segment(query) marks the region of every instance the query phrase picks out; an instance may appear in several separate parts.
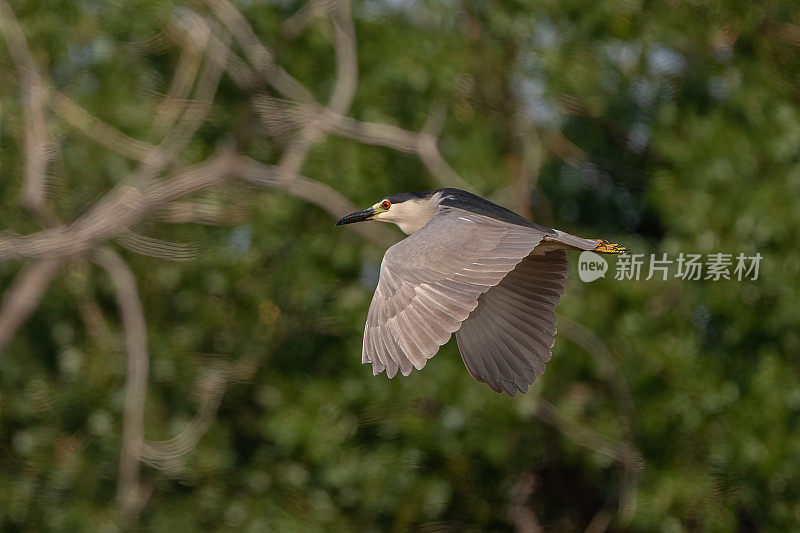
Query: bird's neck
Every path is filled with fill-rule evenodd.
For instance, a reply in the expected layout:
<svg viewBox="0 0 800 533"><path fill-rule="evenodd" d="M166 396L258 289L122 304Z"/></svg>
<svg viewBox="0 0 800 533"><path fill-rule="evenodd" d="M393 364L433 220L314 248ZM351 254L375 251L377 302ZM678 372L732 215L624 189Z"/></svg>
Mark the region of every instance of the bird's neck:
<svg viewBox="0 0 800 533"><path fill-rule="evenodd" d="M429 222L436 212L439 202L441 194L437 193L424 201L408 202L404 202L401 204L397 204L391 209L398 209L397 218L403 221L394 223L406 234L410 235L417 231Z"/></svg>

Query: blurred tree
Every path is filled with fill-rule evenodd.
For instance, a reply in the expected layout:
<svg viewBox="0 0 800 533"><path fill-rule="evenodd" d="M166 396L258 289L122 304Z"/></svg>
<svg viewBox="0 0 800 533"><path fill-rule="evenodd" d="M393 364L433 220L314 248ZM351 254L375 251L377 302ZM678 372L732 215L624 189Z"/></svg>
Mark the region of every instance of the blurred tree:
<svg viewBox="0 0 800 533"><path fill-rule="evenodd" d="M790 530L800 521L800 338L797 313L799 255L794 230L800 220L800 10L795 2L469 2L244 2L58 2L0 1L0 31L6 45L0 84L0 289L0 529L111 530L136 517L143 529L383 529L727 530ZM570 277L552 364L529 396L509 399L474 383L450 344L421 372L387 382L358 364L363 323L383 248L399 236L380 226L334 231L331 217L390 193L444 185L467 187L532 216L539 223L620 240L641 253L762 253L758 281L614 281L611 276L588 285Z"/></svg>

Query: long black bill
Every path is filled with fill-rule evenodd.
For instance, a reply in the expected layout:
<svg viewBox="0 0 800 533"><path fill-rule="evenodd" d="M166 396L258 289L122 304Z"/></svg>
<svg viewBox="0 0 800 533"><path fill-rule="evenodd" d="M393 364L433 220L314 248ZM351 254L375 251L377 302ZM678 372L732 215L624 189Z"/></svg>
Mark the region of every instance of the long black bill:
<svg viewBox="0 0 800 533"><path fill-rule="evenodd" d="M340 225L353 223L365 221L370 220L375 214L374 208L369 208L364 210L355 212L348 215L340 219L335 225Z"/></svg>

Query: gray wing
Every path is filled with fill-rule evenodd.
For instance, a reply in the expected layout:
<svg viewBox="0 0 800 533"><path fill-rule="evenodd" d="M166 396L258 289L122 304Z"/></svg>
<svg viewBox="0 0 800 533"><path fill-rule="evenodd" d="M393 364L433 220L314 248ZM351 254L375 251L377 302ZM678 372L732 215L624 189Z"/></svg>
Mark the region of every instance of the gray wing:
<svg viewBox="0 0 800 533"><path fill-rule="evenodd" d="M374 375L385 370L391 379L399 370L407 376L413 368L421 369L477 307L479 297L497 284L542 241L544 233L536 229L512 224L457 208L440 206L435 216L421 229L388 249L382 262L379 281L367 316L361 362L372 364Z"/></svg>
<svg viewBox="0 0 800 533"><path fill-rule="evenodd" d="M504 390L513 397L518 390L524 393L537 376L544 372L546 362L550 360L556 332L556 308L564 291L567 274L567 250L541 245L521 262L494 287L479 297L477 307L463 323L456 336L460 351L465 364L474 378L487 383L496 392Z"/></svg>

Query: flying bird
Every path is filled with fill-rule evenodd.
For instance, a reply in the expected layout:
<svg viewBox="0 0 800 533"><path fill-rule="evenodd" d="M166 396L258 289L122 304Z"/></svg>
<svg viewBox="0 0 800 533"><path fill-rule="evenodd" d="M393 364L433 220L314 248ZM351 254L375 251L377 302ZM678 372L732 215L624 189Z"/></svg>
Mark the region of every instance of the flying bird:
<svg viewBox="0 0 800 533"><path fill-rule="evenodd" d="M409 236L389 248L382 261L379 280L367 315L362 352L362 363L371 363L374 375L385 371L390 379L399 371L406 377L415 368L420 370L455 333L462 359L471 375L497 392L504 391L513 397L518 390L524 393L550 360L556 332L556 308L564 291L567 274L567 249L615 254L629 252L626 247L603 240L581 238L536 224L509 210L471 193L453 187L429 191L397 194L386 197L371 207L343 217L335 225L367 221L392 222Z"/></svg>

